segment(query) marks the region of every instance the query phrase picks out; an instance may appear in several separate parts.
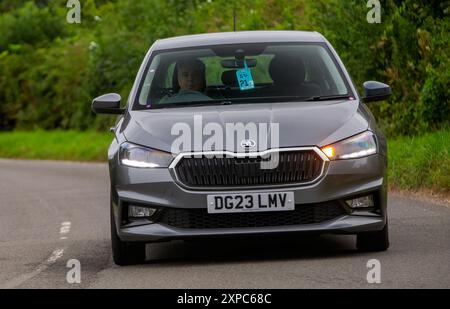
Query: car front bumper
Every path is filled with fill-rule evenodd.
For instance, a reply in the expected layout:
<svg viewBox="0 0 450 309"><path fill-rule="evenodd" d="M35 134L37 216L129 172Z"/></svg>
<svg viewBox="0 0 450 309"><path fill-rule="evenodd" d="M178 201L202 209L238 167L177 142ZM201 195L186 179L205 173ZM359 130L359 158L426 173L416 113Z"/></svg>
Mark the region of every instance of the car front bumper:
<svg viewBox="0 0 450 309"><path fill-rule="evenodd" d="M233 191L206 191L188 190L178 185L174 180L168 169L143 169L126 167L118 164L115 157L111 159L110 164L112 191L112 203L118 234L123 241L134 241L151 242L200 237L210 237L265 234L290 233L326 233L353 234L362 232L382 230L386 223L386 209L387 205L386 160L384 156L377 154L358 159L331 161L323 177L314 184L302 186L278 188L264 187L256 189ZM369 194L374 194L375 205L373 209L361 211L352 211L349 207L345 207L345 213L333 219L318 223L276 226L253 227L213 228L181 228L161 223L154 223L142 221L134 222L126 222L126 204L133 204L163 209L168 208L191 209L207 209L207 195L212 194L255 192L281 192L289 191L294 192L296 207L302 207L302 205L320 203L328 201L336 201L344 205L345 200L354 197Z"/></svg>

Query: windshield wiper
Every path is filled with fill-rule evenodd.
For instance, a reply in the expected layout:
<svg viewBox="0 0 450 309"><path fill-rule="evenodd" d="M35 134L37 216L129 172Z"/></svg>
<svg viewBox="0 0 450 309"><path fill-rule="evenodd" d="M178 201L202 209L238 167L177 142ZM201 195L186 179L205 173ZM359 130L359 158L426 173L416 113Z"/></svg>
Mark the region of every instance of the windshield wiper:
<svg viewBox="0 0 450 309"><path fill-rule="evenodd" d="M318 101L340 99L349 99L351 95L329 95L327 96L314 96L310 97L300 96L281 96L259 97L252 97L230 98L216 99L197 101L188 101L172 103L166 103L156 104L152 106L152 109L164 108L168 108L204 106L225 105L237 104L241 103L252 102L252 101L262 103L275 102L279 101L280 102L303 101Z"/></svg>
<svg viewBox="0 0 450 309"><path fill-rule="evenodd" d="M309 97L303 96L278 96L256 97L233 98L226 99L233 103L245 102L250 101L254 101L263 103L263 101L270 102L288 102L297 101L301 102L310 101L320 101L325 100L344 99L348 99L352 96L348 95L338 95L316 96Z"/></svg>
<svg viewBox="0 0 450 309"><path fill-rule="evenodd" d="M350 95L328 95L326 96L313 96L306 99L304 100L307 101L322 101L327 100L344 99L349 99L350 97Z"/></svg>
<svg viewBox="0 0 450 309"><path fill-rule="evenodd" d="M302 101L306 99L308 99L308 97L302 96L266 96L262 97L247 97L233 98L229 98L228 100L233 103L243 103L251 101L253 101L257 103L261 103L280 102L286 102L298 100L298 101Z"/></svg>
<svg viewBox="0 0 450 309"><path fill-rule="evenodd" d="M179 107L200 106L204 106L225 105L230 105L232 101L225 99L220 99L218 100L211 100L193 101L189 101L172 103L168 103L156 104L151 107L155 109L160 108L175 108Z"/></svg>

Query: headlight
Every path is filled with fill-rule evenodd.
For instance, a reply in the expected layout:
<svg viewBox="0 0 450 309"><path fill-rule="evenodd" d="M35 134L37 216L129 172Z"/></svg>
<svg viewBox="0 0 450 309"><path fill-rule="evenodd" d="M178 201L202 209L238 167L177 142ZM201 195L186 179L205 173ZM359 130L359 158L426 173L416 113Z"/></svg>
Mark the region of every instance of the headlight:
<svg viewBox="0 0 450 309"><path fill-rule="evenodd" d="M352 159L359 158L371 155L377 153L377 148L376 137L371 131L367 131L331 145L326 146L321 149L330 160L347 159Z"/></svg>
<svg viewBox="0 0 450 309"><path fill-rule="evenodd" d="M171 154L163 151L153 149L140 146L126 142L121 144L119 152L119 159L120 163L126 166L134 167L147 168L151 168L168 167L173 158Z"/></svg>

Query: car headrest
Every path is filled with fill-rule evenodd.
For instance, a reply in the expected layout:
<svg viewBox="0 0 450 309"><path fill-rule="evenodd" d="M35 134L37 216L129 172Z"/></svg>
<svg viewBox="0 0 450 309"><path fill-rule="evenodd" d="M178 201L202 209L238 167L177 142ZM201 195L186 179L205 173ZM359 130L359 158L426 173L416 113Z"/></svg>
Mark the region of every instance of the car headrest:
<svg viewBox="0 0 450 309"><path fill-rule="evenodd" d="M288 85L299 84L304 82L305 76L305 67L303 62L301 58L290 55L276 55L271 61L269 67L269 73L271 77L275 84L284 85Z"/></svg>
<svg viewBox="0 0 450 309"><path fill-rule="evenodd" d="M236 70L229 70L223 72L221 78L223 84L232 87L238 87L238 81L236 75Z"/></svg>

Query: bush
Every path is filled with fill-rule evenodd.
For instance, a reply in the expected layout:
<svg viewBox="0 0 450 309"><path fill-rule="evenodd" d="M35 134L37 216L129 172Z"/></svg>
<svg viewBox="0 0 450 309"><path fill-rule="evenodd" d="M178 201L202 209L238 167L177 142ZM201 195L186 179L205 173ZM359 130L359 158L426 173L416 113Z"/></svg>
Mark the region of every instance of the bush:
<svg viewBox="0 0 450 309"><path fill-rule="evenodd" d="M394 93L389 101L369 105L387 135L416 134L431 129L437 129L449 123L450 98L448 94L449 79L448 74L450 47L447 40L450 36L449 1L400 1L388 0L382 3L382 22L378 24L369 24L366 20L366 1L343 1L334 0L330 1L315 1L308 17L329 39L339 53L360 90L363 82L367 80L376 79L390 84Z"/></svg>
<svg viewBox="0 0 450 309"><path fill-rule="evenodd" d="M417 133L438 129L449 123L450 107L449 83L450 49L448 42L450 31L449 1L402 1L390 0L382 1L382 24L369 24L366 19L367 12L366 1L354 0L343 1L335 0L258 0L238 1L220 0L210 1L190 0L128 1L82 0L82 24L66 24L66 0L3 1L0 6L0 114L0 130L41 128L46 129L105 129L113 123L114 117L97 117L90 112L90 103L95 96L108 92L118 92L126 100L140 64L148 48L156 39L183 34L233 30L233 9L237 15L237 30L269 29L316 30L324 34L337 49L359 89L364 81L375 79L391 84L393 95L389 102L372 103L370 107L385 132L390 136Z"/></svg>
<svg viewBox="0 0 450 309"><path fill-rule="evenodd" d="M7 13L2 14L0 17L0 51L6 50L12 46L19 44L25 44L36 45L45 42L51 41L57 37L64 35L64 31L66 28L64 27L65 19L60 17L51 6L47 7L39 7L33 2L29 1L17 9Z"/></svg>

